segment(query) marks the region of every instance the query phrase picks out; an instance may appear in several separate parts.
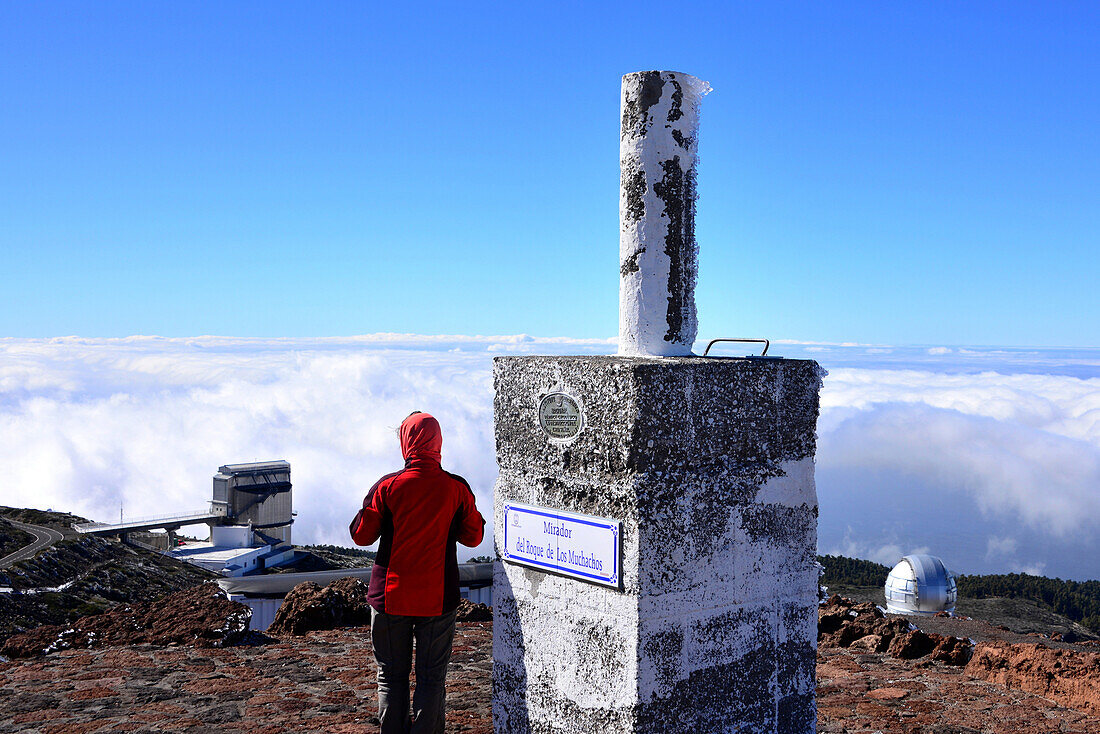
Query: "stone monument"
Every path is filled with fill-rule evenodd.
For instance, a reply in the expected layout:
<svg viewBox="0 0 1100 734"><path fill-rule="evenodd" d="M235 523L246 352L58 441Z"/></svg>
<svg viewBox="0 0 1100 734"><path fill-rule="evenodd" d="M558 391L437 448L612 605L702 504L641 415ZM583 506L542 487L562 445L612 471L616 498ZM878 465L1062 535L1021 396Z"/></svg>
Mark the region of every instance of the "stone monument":
<svg viewBox="0 0 1100 734"><path fill-rule="evenodd" d="M495 425L499 478L495 490L495 523L493 715L496 734L813 732L818 574L815 562L817 509L814 475L815 433L822 371L812 360L705 358L690 355L696 329L693 288L697 271L694 219L698 107L708 85L681 72L647 71L623 77L621 153L621 298L619 355L603 357L508 357L495 359Z"/></svg>

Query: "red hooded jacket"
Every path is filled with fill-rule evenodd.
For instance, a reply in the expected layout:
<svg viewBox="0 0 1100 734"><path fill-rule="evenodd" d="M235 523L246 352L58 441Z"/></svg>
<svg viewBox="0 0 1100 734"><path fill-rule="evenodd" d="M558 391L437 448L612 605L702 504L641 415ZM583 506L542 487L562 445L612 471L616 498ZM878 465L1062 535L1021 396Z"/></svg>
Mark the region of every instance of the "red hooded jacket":
<svg viewBox="0 0 1100 734"><path fill-rule="evenodd" d="M437 616L455 609L460 598L456 542L472 547L482 542L485 522L475 504L475 498L466 480L443 470L440 464L442 439L439 423L427 413L413 413L400 426L400 439L405 468L401 471L384 476L371 488L350 527L351 537L357 545L367 545L380 540L369 584L368 601L374 608L390 614L416 616Z"/></svg>

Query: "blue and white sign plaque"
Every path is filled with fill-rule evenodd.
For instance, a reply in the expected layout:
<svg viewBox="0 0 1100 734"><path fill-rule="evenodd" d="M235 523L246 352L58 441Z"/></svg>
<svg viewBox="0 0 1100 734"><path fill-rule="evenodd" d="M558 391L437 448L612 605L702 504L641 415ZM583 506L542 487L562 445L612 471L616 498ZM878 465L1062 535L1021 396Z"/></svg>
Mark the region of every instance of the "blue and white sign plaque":
<svg viewBox="0 0 1100 734"><path fill-rule="evenodd" d="M504 507L504 527L503 560L565 575L598 584L619 588L621 583L621 521L516 503L506 503Z"/></svg>

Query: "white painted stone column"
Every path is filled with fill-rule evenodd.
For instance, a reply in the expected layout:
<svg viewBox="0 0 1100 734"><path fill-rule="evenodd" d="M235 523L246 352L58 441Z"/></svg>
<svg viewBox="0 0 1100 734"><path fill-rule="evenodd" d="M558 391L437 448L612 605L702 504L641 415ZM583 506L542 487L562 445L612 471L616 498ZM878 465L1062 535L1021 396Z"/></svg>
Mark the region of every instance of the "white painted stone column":
<svg viewBox="0 0 1100 734"><path fill-rule="evenodd" d="M620 297L619 354L625 356L689 356L698 330L694 294L698 265L694 229L699 108L703 96L711 90L708 84L688 74L666 71L642 71L625 75L622 80L620 153L621 173L620 204Z"/></svg>
<svg viewBox="0 0 1100 734"><path fill-rule="evenodd" d="M495 734L812 734L816 728L815 687L818 573L816 562L817 502L813 469L822 370L807 360L702 358L690 355L697 330L694 290L697 268L694 217L698 107L708 85L678 72L647 71L622 78L620 347L618 356L500 357L494 360L496 449L499 473L494 496L493 713Z"/></svg>

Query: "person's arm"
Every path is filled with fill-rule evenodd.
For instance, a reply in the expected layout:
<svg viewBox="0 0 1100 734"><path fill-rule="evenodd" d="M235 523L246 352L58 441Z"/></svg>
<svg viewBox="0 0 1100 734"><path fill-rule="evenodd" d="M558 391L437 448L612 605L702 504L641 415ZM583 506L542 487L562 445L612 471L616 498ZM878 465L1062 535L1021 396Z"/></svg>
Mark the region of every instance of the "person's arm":
<svg viewBox="0 0 1100 734"><path fill-rule="evenodd" d="M356 544L361 546L370 545L380 538L383 503L380 487L384 479L378 481L371 489L364 499L363 505L352 521L349 528L351 537Z"/></svg>
<svg viewBox="0 0 1100 734"><path fill-rule="evenodd" d="M483 541L485 520L477 508L475 498L468 485L463 482L465 490L460 511L461 517L459 531L457 537L458 542L468 547L476 547Z"/></svg>

